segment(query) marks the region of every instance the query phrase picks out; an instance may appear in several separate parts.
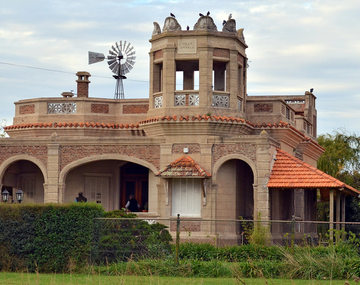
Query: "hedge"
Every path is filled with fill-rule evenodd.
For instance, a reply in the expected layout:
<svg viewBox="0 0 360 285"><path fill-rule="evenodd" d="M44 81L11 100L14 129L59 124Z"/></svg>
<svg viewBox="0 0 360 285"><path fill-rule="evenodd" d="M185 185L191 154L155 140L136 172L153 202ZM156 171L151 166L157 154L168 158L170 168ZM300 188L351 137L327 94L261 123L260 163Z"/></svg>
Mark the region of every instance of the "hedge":
<svg viewBox="0 0 360 285"><path fill-rule="evenodd" d="M42 272L61 272L68 271L76 267L83 266L88 262L93 239L93 234L95 230L94 218L102 217L104 213L103 207L94 203L48 204L43 205L27 204L8 204L2 203L0 206L0 270L13 271L25 269L31 272L37 271Z"/></svg>

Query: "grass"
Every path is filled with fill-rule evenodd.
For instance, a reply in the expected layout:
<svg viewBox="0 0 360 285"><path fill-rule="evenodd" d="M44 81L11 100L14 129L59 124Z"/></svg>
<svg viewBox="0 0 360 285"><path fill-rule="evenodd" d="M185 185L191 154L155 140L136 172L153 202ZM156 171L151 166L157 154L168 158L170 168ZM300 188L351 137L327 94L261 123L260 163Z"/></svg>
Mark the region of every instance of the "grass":
<svg viewBox="0 0 360 285"><path fill-rule="evenodd" d="M261 279L263 278L254 279L244 278L246 279L237 280L234 278L193 278L171 277L145 276L107 276L95 274L94 275L76 274L52 274L20 273L0 273L0 284L13 285L62 285L66 284L73 285L78 285L82 284L91 285L116 285L126 284L143 285L147 284L156 285L170 285L205 284L214 285L212 284L231 285L243 284L256 285L264 284L283 285L319 285L323 285L327 284L336 285L344 284L345 280L302 280L280 279ZM349 284L354 284L356 283L349 279Z"/></svg>

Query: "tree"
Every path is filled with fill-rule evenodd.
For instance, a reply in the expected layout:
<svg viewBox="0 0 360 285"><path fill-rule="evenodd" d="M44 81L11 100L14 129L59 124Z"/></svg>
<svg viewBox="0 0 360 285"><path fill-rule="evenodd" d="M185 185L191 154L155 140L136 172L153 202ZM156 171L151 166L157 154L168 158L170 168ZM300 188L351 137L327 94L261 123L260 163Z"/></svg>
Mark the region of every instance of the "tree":
<svg viewBox="0 0 360 285"><path fill-rule="evenodd" d="M360 138L354 134L349 134L345 130L341 131L336 131L333 135L329 134L321 135L318 138L318 144L325 148L325 151L319 159L317 163L317 167L324 172L346 183L343 179L348 180L348 184L352 186L348 176L343 174L348 174L351 176L354 172L358 170L360 165Z"/></svg>
<svg viewBox="0 0 360 285"><path fill-rule="evenodd" d="M318 138L318 144L325 148L325 151L319 159L317 163L318 169L351 186L359 190L360 188L360 137L355 134L351 134L344 130L334 131L334 134L330 134L320 135ZM360 221L360 205L358 199L350 195L346 200L346 221ZM326 207L322 204L323 210L318 207L318 214L322 215L326 215Z"/></svg>

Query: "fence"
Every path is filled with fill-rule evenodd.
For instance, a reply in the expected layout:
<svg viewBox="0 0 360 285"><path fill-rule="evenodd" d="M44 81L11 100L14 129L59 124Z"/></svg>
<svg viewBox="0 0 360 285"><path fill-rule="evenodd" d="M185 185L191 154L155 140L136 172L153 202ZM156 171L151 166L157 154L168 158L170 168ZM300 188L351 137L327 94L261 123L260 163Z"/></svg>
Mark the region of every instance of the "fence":
<svg viewBox="0 0 360 285"><path fill-rule="evenodd" d="M91 254L94 262L107 262L143 258L160 258L172 255L179 256L179 244L184 243L204 243L219 247L238 245L243 245L250 242L260 244L273 244L283 246L300 246L304 245L315 246L327 246L333 242L342 241L350 238L355 239L360 233L360 223L333 223L334 230L330 230L330 222L306 221L299 221L294 218L290 221L267 221L245 220L212 220L179 218L165 219L143 219L139 218L131 219L96 219L97 229L94 235L94 246Z"/></svg>

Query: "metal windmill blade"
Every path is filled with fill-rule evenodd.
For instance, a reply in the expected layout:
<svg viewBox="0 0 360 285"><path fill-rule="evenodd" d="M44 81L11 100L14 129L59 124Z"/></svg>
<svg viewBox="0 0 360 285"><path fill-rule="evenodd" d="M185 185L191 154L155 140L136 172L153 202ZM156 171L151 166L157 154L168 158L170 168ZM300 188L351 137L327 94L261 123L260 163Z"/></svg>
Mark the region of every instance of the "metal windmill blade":
<svg viewBox="0 0 360 285"><path fill-rule="evenodd" d="M101 61L102 61L106 58L110 70L116 75L112 75L116 80L115 94L114 97L116 99L124 99L123 79L127 79L126 78L125 74L129 73L133 68L136 59L134 47L132 46L130 42L120 40L119 43L117 42L109 48L109 53L107 57L104 56L104 54L91 52L89 50L89 64L95 63Z"/></svg>

